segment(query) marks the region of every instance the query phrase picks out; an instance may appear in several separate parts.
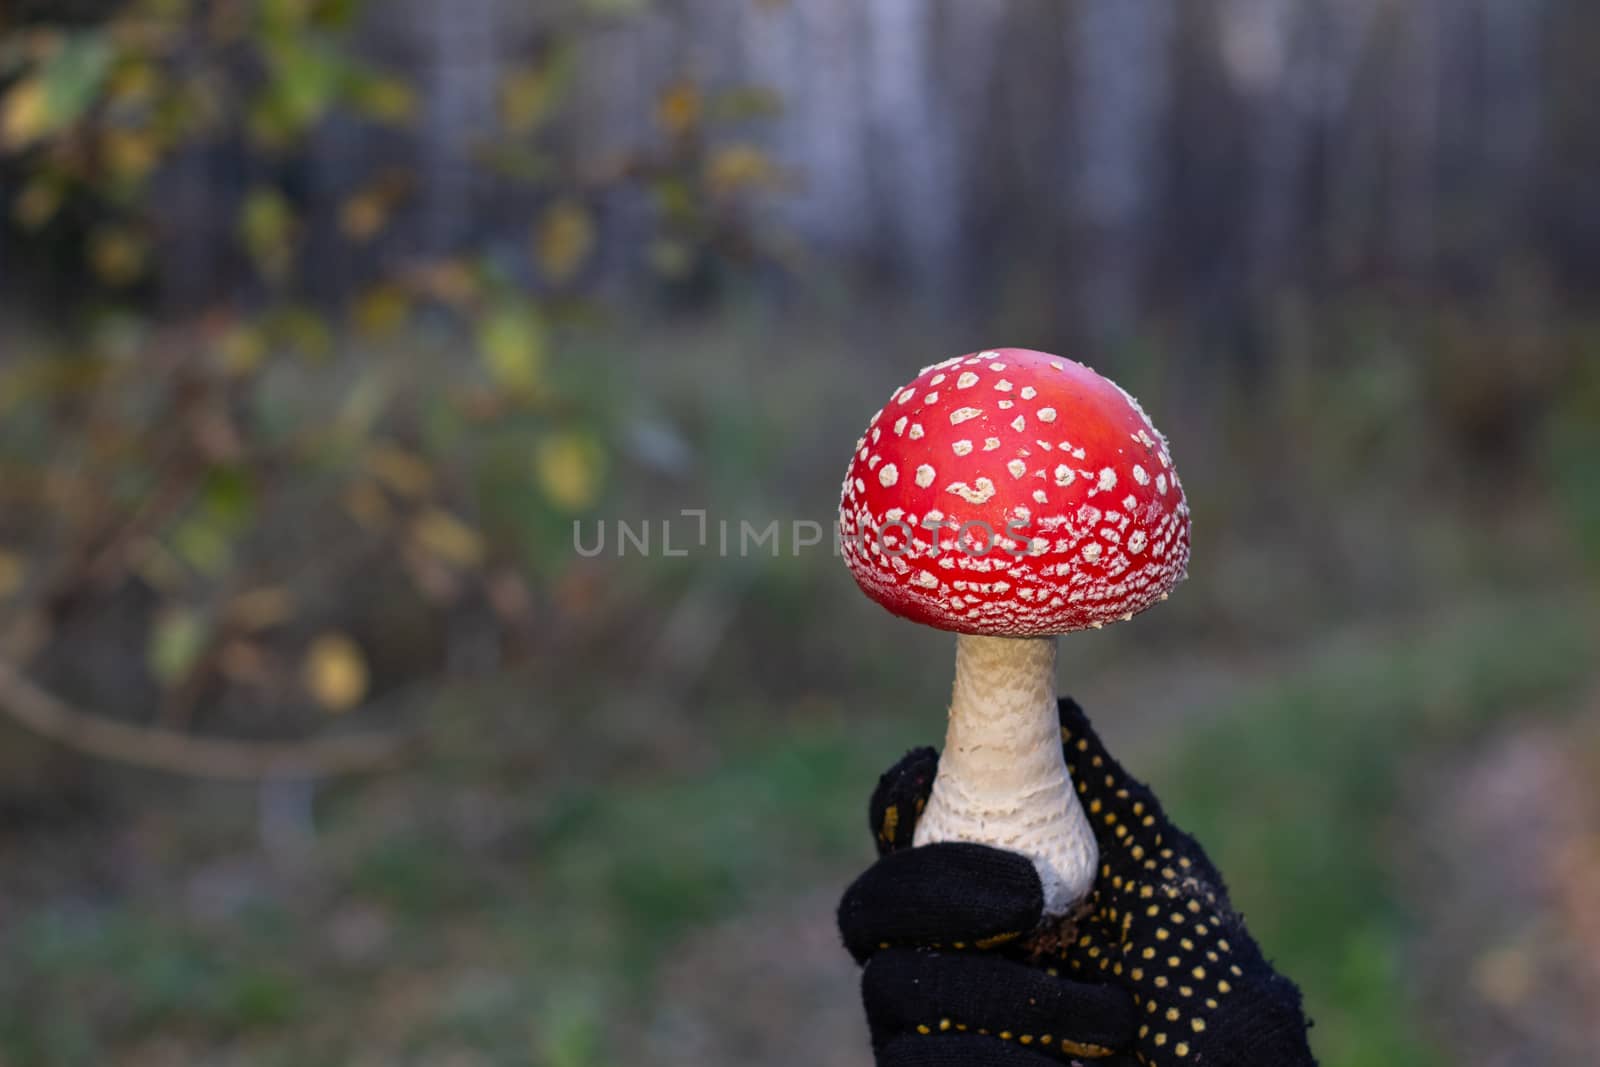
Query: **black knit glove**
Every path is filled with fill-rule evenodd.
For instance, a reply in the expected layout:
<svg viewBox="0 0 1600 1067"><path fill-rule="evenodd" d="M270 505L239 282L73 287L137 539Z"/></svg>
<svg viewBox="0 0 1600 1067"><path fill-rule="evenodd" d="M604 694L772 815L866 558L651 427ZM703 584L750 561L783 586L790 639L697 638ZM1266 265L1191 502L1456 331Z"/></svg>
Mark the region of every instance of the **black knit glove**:
<svg viewBox="0 0 1600 1067"><path fill-rule="evenodd" d="M1271 969L1230 904L1221 878L1197 842L1167 820L1155 796L1108 755L1077 703L1063 699L1059 707L1067 764L1098 841L1103 866L1068 937L1039 932L1043 892L1033 864L1020 855L975 844L949 843L910 848L914 827L931 788L939 757L931 747L913 751L881 777L869 813L881 858L846 891L838 913L845 946L864 967L863 998L879 1067L1026 1067L1084 1061L1100 1065L1255 1067L1314 1067L1297 986Z"/></svg>

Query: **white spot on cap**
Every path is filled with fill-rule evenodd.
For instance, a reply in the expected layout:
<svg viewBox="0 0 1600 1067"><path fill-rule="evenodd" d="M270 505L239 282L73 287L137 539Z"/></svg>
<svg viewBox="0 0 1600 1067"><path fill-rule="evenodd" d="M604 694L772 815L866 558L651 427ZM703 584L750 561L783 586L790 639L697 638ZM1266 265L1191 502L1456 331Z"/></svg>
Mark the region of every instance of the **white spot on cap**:
<svg viewBox="0 0 1600 1067"><path fill-rule="evenodd" d="M952 442L952 449L955 454L959 456L964 456L970 454L973 449L972 441L965 439Z"/></svg>
<svg viewBox="0 0 1600 1067"><path fill-rule="evenodd" d="M965 481L954 482L947 486L947 491L959 496L971 504L982 504L994 496L995 486L989 478L979 477L973 486L969 486Z"/></svg>
<svg viewBox="0 0 1600 1067"><path fill-rule="evenodd" d="M1103 467L1099 473L1097 487L1100 490L1108 491L1114 489L1117 483L1117 477L1115 471L1109 467Z"/></svg>
<svg viewBox="0 0 1600 1067"><path fill-rule="evenodd" d="M971 387L977 383L979 377L975 372L967 371L961 374L957 380L956 384L958 389L966 389Z"/></svg>
<svg viewBox="0 0 1600 1067"><path fill-rule="evenodd" d="M858 477L854 481L855 489L857 493L865 491L865 481Z"/></svg>
<svg viewBox="0 0 1600 1067"><path fill-rule="evenodd" d="M1132 469L1132 474L1135 482L1141 486L1148 484L1150 480L1148 474L1142 466L1135 464Z"/></svg>
<svg viewBox="0 0 1600 1067"><path fill-rule="evenodd" d="M979 409L968 407L957 409L950 414L949 420L952 425L958 425L975 417L979 417L982 413Z"/></svg>
<svg viewBox="0 0 1600 1067"><path fill-rule="evenodd" d="M999 379L994 386L995 391L1010 392L1013 387L1012 383L1008 380L1004 379Z"/></svg>
<svg viewBox="0 0 1600 1067"><path fill-rule="evenodd" d="M1068 486L1075 480L1075 472L1068 465L1063 464L1055 467L1054 474L1056 484L1060 486Z"/></svg>
<svg viewBox="0 0 1600 1067"><path fill-rule="evenodd" d="M1091 541L1083 547L1081 554L1083 559L1087 562L1094 563L1100 559L1102 552L1102 546L1097 542Z"/></svg>
<svg viewBox="0 0 1600 1067"><path fill-rule="evenodd" d="M993 359L999 357L999 352L996 350L985 350L978 353L974 358L982 360L983 359Z"/></svg>
<svg viewBox="0 0 1600 1067"><path fill-rule="evenodd" d="M1055 421L1057 413L1053 407L1046 407L1038 409L1035 416L1043 422L1048 423Z"/></svg>
<svg viewBox="0 0 1600 1067"><path fill-rule="evenodd" d="M1158 473L1156 480L1156 486L1159 493L1165 494L1167 491L1167 479L1165 473Z"/></svg>
<svg viewBox="0 0 1600 1067"><path fill-rule="evenodd" d="M904 405L908 403L914 398L916 391L914 388L907 388L900 393L896 398L897 403Z"/></svg>
<svg viewBox="0 0 1600 1067"><path fill-rule="evenodd" d="M1130 494L1122 502L1124 509L1131 513L1137 509L1137 501L1136 497Z"/></svg>
<svg viewBox="0 0 1600 1067"><path fill-rule="evenodd" d="M1014 430L1020 432L1024 429L1026 424L1023 416L1019 415L1012 421L1011 425Z"/></svg>
<svg viewBox="0 0 1600 1067"><path fill-rule="evenodd" d="M1026 464L1020 459L1013 459L1007 464L1007 468L1014 479L1019 479L1025 475L1026 471Z"/></svg>
<svg viewBox="0 0 1600 1067"><path fill-rule="evenodd" d="M1025 386L1020 390L1020 394L1023 399L1033 399L1037 394L1037 390L1031 386Z"/></svg>
<svg viewBox="0 0 1600 1067"><path fill-rule="evenodd" d="M943 373L938 373L929 380L929 386L936 386L942 383L948 377Z"/></svg>
<svg viewBox="0 0 1600 1067"><path fill-rule="evenodd" d="M933 483L936 473L933 467L927 464L922 464L917 467L914 477L915 483L922 488L927 488Z"/></svg>
<svg viewBox="0 0 1600 1067"><path fill-rule="evenodd" d="M1013 401L1002 399L997 402L997 406L1002 410L1007 410L1015 406Z"/></svg>
<svg viewBox="0 0 1600 1067"><path fill-rule="evenodd" d="M901 416L895 423L893 428L896 435L902 435L908 422L908 416Z"/></svg>
<svg viewBox="0 0 1600 1067"><path fill-rule="evenodd" d="M924 434L923 426L919 423L912 425L909 431L909 437L914 440L922 438Z"/></svg>
<svg viewBox="0 0 1600 1067"><path fill-rule="evenodd" d="M929 391L924 398L924 404L936 404L939 398L939 393L936 391Z"/></svg>
<svg viewBox="0 0 1600 1067"><path fill-rule="evenodd" d="M1006 365L1002 363L997 362L989 364L989 369L997 372L1005 369Z"/></svg>
<svg viewBox="0 0 1600 1067"><path fill-rule="evenodd" d="M1043 490L1035 490L1032 495L1034 500L1040 504L1046 504L1048 499L1046 492Z"/></svg>
<svg viewBox="0 0 1600 1067"><path fill-rule="evenodd" d="M1136 530L1128 537L1127 544L1127 548L1130 553L1134 554L1138 554L1142 552L1146 546L1148 540L1147 536L1143 530Z"/></svg>
<svg viewBox="0 0 1600 1067"><path fill-rule="evenodd" d="M925 588L932 589L937 588L939 582L936 576L927 571L920 571L910 580L914 583Z"/></svg>
<svg viewBox="0 0 1600 1067"><path fill-rule="evenodd" d="M895 464L890 463L884 465L878 472L878 477L882 486L889 487L895 485L898 479L898 472Z"/></svg>
<svg viewBox="0 0 1600 1067"><path fill-rule="evenodd" d="M986 438L983 450L986 452L995 450L1000 447L1000 440L994 436Z"/></svg>

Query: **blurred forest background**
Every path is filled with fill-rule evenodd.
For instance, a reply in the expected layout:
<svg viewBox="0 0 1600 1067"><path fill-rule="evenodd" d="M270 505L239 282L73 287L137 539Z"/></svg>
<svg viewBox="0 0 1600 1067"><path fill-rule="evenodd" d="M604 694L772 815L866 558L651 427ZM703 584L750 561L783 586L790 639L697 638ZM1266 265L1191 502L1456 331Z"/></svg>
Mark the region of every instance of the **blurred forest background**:
<svg viewBox="0 0 1600 1067"><path fill-rule="evenodd" d="M1326 1065L1583 1063L1600 1041L1600 676L1600 7L1578 0L6 0L0 3L0 1065L868 1064L852 969L831 928L836 894L872 854L863 809L875 775L907 746L939 738L951 642L869 605L825 546L794 551L790 522L831 522L849 444L888 392L925 364L984 346L1024 345L1081 357L1133 391L1172 440L1196 518L1191 580L1158 613L1063 642L1064 678L1129 765L1211 849L1269 955L1303 983ZM745 556L662 553L660 523L693 540L683 508L784 533ZM616 522L650 523L656 551L617 553ZM575 552L573 522L612 524L608 552Z"/></svg>

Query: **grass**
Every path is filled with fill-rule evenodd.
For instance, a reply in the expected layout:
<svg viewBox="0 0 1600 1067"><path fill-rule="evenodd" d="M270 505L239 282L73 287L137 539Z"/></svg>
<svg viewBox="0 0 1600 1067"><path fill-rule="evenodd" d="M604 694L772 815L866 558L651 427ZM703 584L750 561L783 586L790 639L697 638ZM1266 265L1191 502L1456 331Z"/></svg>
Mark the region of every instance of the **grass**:
<svg viewBox="0 0 1600 1067"><path fill-rule="evenodd" d="M431 1062L445 1050L470 1050L470 1063L537 1063L576 1067L607 1062L622 1003L646 1009L657 970L709 924L789 892L839 884L871 855L862 812L865 794L883 765L934 728L927 715L887 714L861 722L823 713L773 731L754 724L693 773L568 785L554 795L529 796L510 839L486 856L424 818L367 841L309 900L258 904L222 933L148 900L76 912L58 905L21 917L0 984L0 1063L70 1067L111 1061L121 1046L174 1032L204 1047L247 1046L236 1062L345 1062L391 1048L394 1062ZM1150 777L1176 818L1208 844L1268 954L1304 985L1323 1062L1331 1067L1444 1061L1414 1016L1406 954L1411 900L1392 872L1411 829L1401 805L1407 769L1425 753L1461 743L1493 720L1557 706L1589 673L1594 634L1590 611L1574 595L1493 602L1443 623L1340 644L1225 707L1196 710L1192 725L1161 719L1173 732L1134 740L1128 763ZM355 901L386 916L395 933L375 959L345 968L331 964L322 942L327 912ZM422 990L389 1034L371 1031L395 975L414 975Z"/></svg>
<svg viewBox="0 0 1600 1067"><path fill-rule="evenodd" d="M712 579L733 585L734 630L695 685L658 705L632 697L651 690L653 666L582 645L495 718L497 695L458 689L459 713L437 717L439 749L476 753L400 778L338 791L321 806L320 839L302 871L263 871L248 908L222 921L193 914L184 896L209 847L236 852L252 831L248 810L220 843L173 846L170 870L10 911L0 891L0 1067L88 1067L109 1062L170 1063L291 1064L417 1063L593 1065L610 1062L623 1034L675 993L659 977L714 924L769 908L773 900L824 899L871 857L863 804L878 772L909 745L935 740L947 664L927 665L932 646L857 598L837 562L821 554L716 564L606 561L599 583L628 585L621 637L660 630L649 611ZM1268 953L1304 985L1325 1067L1442 1063L1447 1056L1417 1019L1406 947L1420 901L1396 874L1395 856L1416 843L1403 806L1408 768L1503 718L1554 709L1593 673L1594 608L1577 594L1493 598L1424 626L1389 626L1327 645L1312 660L1278 658L1237 700L1136 717L1149 732L1121 739L1122 754L1212 851ZM772 359L751 382L714 373L742 363L727 351L707 349L695 374L673 360L639 358L641 391L708 461L690 485L618 488L628 518L672 516L684 499L720 501L722 517L826 518L835 492L835 442L853 439L864 407L901 377L897 361L861 361L840 345L839 370L859 363L874 384L858 388L797 359ZM1299 530L1273 534L1296 551L1273 555L1246 522L1245 545L1211 544L1212 566L1142 632L1158 639L1271 646L1266 637L1300 601L1295 634L1320 634L1347 570L1308 576ZM1593 397L1575 406L1548 443L1547 472L1581 555L1597 560ZM1355 591L1391 610L1458 591L1464 577L1494 574L1474 552L1534 573L1550 545L1508 551L1487 515L1450 527L1461 562L1432 582L1394 583L1377 570ZM1394 457L1343 452L1347 411L1377 403L1363 390L1332 404L1311 390L1312 438L1281 454L1343 457L1331 470L1291 468L1321 498ZM1443 556L1412 512L1379 495L1346 509L1403 546L1394 567ZM451 812L488 794L504 829L482 841L457 826ZM1192 491L1215 496L1203 513L1223 514L1233 487L1203 475L1231 467L1197 461ZM352 913L382 934L352 956L335 933ZM160 832L179 835L206 812L169 814ZM1130 646L1080 639L1126 668ZM1361 557L1360 538L1315 560ZM1224 590L1250 594L1230 614ZM97 828L85 848L104 848L108 831ZM570 531L549 532L563 553Z"/></svg>
<svg viewBox="0 0 1600 1067"><path fill-rule="evenodd" d="M1399 638L1361 655L1336 655L1258 694L1177 747L1157 779L1170 807L1210 848L1259 940L1280 965L1304 984L1309 1009L1317 1019L1316 1044L1328 1067L1365 1067L1396 1062L1423 1065L1444 1060L1417 1022L1406 965L1408 909L1416 905L1392 875L1396 850L1419 845L1403 805L1407 773L1425 753L1458 744L1494 720L1553 707L1588 675L1595 628L1579 600L1564 598L1504 605Z"/></svg>

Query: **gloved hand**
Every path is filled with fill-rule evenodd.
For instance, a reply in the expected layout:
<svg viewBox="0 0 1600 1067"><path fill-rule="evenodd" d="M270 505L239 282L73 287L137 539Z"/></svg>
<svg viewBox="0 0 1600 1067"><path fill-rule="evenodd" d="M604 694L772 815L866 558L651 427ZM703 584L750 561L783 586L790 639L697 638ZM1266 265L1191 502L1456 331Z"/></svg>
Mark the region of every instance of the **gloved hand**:
<svg viewBox="0 0 1600 1067"><path fill-rule="evenodd" d="M1168 821L1154 795L1107 754L1080 707L1070 699L1060 701L1062 736L1069 769L1100 846L1102 869L1068 939L1039 935L1043 891L1031 862L1017 854L966 842L910 847L916 821L931 790L939 756L931 747L912 751L882 777L869 805L880 858L845 891L838 923L849 951L863 965L863 996L878 1067L1026 1067L1084 1061L1099 1065L1255 1067L1314 1067L1298 987L1272 969L1232 908L1221 878L1197 842Z"/></svg>

